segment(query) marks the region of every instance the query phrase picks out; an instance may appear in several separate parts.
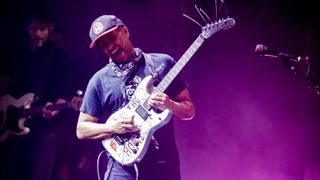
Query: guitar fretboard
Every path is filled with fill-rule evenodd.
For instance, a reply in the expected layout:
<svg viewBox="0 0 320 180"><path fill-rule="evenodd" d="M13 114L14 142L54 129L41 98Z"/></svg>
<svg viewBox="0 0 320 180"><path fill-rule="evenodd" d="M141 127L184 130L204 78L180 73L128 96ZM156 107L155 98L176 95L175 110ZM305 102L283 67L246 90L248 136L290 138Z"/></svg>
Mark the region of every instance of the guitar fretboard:
<svg viewBox="0 0 320 180"><path fill-rule="evenodd" d="M197 37L197 38L191 45L187 50L172 68L165 76L158 85L158 86L153 89L153 92L164 92L174 79L179 73L191 58L198 49L202 44L204 41L204 39L201 34ZM150 109L152 107L146 101L143 105L146 109Z"/></svg>
<svg viewBox="0 0 320 180"><path fill-rule="evenodd" d="M43 108L45 107L42 106L38 106L40 107L35 107L28 109L20 109L18 112L18 117L21 118L25 118L29 116L34 116L32 115L38 114L43 112ZM70 103L68 102L65 103L57 104L52 105L47 107L47 109L53 111L53 110L57 110L65 108L70 107Z"/></svg>
<svg viewBox="0 0 320 180"><path fill-rule="evenodd" d="M202 44L204 42L204 38L200 35L198 37L187 50L182 56L168 73L158 85L154 90L156 92L164 92L174 79L179 73L191 58L198 49Z"/></svg>

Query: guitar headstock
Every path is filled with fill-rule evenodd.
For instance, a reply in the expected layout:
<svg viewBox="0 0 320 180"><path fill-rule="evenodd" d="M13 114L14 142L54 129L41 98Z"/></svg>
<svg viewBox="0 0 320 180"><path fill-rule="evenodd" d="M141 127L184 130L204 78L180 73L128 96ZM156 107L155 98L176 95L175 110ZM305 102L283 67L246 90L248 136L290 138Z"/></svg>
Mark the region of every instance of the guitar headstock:
<svg viewBox="0 0 320 180"><path fill-rule="evenodd" d="M234 26L235 24L235 20L232 18L225 18L227 19L222 19L216 22L208 24L207 25L202 27L202 31L201 36L206 39L213 35L215 33L219 31L228 29Z"/></svg>
<svg viewBox="0 0 320 180"><path fill-rule="evenodd" d="M224 1L221 1L217 4L217 0L215 3L215 7L216 13L215 11L217 21L213 22L205 11L195 5L195 7L198 13L206 25L204 26L203 26L198 22L194 19L190 17L185 14L183 14L184 16L192 21L201 27L202 31L201 35L199 36L205 39L206 39L210 37L215 33L219 31L228 29L234 26L235 24L235 20L232 18L228 17L228 16L226 4L225 5ZM220 10L224 10L224 17L226 17L228 18L218 18L218 11L222 11ZM218 10L218 5L219 3L219 8Z"/></svg>

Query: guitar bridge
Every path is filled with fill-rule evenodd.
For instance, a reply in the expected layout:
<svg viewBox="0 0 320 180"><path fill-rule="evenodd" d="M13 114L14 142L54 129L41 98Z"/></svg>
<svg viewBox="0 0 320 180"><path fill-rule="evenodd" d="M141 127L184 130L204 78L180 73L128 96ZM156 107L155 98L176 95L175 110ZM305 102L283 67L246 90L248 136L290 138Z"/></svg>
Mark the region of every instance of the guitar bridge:
<svg viewBox="0 0 320 180"><path fill-rule="evenodd" d="M125 144L125 142L130 141L128 140L138 138L140 137L140 133L138 132L130 132L126 133L117 135L115 135L113 137L116 142L121 145Z"/></svg>

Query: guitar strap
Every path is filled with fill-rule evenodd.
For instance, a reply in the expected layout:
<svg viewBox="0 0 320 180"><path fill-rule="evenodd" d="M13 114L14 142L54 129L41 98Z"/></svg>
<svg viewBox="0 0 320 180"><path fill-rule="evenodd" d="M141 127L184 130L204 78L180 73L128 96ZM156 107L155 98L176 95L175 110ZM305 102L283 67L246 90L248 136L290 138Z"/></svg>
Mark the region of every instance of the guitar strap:
<svg viewBox="0 0 320 180"><path fill-rule="evenodd" d="M146 63L150 72L151 72L152 76L154 79L158 79L159 77L159 76L156 70L153 62L149 54L143 53L142 53L144 57ZM126 75L123 81L126 85L131 83L131 81L134 75L138 70L138 69L136 66L135 68L130 71L132 72L129 72L127 76ZM136 63L140 63L142 62L138 62Z"/></svg>
<svg viewBox="0 0 320 180"><path fill-rule="evenodd" d="M160 78L159 77L159 76L156 70L153 62L150 55L145 53L143 53L146 63L151 73L153 78L156 79Z"/></svg>

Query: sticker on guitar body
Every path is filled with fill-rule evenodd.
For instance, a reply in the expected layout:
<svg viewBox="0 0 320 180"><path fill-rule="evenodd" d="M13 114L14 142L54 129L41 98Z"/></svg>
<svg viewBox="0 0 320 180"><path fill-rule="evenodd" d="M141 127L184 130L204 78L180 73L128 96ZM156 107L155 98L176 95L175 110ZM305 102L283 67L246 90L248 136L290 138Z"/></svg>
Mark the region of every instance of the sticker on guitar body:
<svg viewBox="0 0 320 180"><path fill-rule="evenodd" d="M110 142L110 146L114 151L120 155L123 153L125 153L125 155L129 157L130 156L137 153L140 149L138 145L136 144L141 143L142 143L142 141L138 139L132 139L126 142L124 146L119 146L119 144L115 141L117 140L112 139Z"/></svg>
<svg viewBox="0 0 320 180"><path fill-rule="evenodd" d="M149 95L146 91L145 89L141 88L140 88L136 90L134 95L132 96L131 100L128 104L127 108L129 109L133 109L137 108L137 106L143 103L149 96Z"/></svg>

